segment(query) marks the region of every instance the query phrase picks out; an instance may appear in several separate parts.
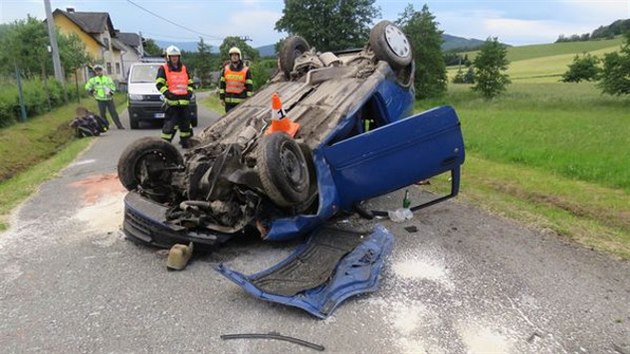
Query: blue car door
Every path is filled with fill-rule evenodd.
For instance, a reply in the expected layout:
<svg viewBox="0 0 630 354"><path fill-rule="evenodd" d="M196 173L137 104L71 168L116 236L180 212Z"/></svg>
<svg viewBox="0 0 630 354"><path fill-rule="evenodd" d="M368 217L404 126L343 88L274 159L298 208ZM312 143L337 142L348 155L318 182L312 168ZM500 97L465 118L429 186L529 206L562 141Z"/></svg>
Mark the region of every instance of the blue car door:
<svg viewBox="0 0 630 354"><path fill-rule="evenodd" d="M388 124L378 128L323 147L323 153L330 167L340 199L341 207L348 210L357 202L385 194L444 172L451 171L459 182L459 168L465 157L463 139L458 116L451 106L442 106Z"/></svg>

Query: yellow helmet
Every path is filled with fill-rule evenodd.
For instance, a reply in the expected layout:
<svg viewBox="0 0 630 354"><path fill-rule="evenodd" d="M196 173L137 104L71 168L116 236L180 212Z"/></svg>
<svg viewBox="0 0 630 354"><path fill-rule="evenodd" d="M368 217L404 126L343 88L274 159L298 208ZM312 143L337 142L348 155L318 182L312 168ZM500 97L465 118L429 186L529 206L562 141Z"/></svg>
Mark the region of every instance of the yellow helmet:
<svg viewBox="0 0 630 354"><path fill-rule="evenodd" d="M240 49L236 47L231 47L233 48L230 48L228 53L230 54L228 55L237 54L238 54L240 59L240 57L242 57Z"/></svg>

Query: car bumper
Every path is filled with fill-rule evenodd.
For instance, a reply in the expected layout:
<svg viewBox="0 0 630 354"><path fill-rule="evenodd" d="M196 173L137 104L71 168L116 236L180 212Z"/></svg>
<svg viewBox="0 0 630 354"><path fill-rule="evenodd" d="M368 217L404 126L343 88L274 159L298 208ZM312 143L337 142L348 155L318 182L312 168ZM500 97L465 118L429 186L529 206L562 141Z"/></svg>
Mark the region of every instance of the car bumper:
<svg viewBox="0 0 630 354"><path fill-rule="evenodd" d="M224 242L235 236L235 234L227 234L206 230L194 232L182 227L166 223L166 215L168 207L157 203L143 197L139 194L135 192L130 192L124 197L125 212L123 226L123 231L128 238L134 241L162 248L168 248L177 243L187 243L191 242L213 246Z"/></svg>
<svg viewBox="0 0 630 354"><path fill-rule="evenodd" d="M137 121L144 120L159 120L164 119L164 112L162 102L152 101L147 102L137 101L131 101L128 106L129 118ZM189 104L190 110L190 116L192 120L197 119L197 107L196 102Z"/></svg>

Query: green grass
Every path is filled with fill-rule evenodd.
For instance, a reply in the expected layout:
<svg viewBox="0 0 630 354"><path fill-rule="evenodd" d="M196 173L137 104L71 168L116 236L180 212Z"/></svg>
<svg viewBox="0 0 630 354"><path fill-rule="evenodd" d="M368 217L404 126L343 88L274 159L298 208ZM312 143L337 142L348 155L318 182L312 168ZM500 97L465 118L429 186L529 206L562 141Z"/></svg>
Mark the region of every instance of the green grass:
<svg viewBox="0 0 630 354"><path fill-rule="evenodd" d="M219 98L217 94L211 94L206 98L202 101L202 102L206 107L215 112L221 115L225 113L225 109L224 108L221 104Z"/></svg>
<svg viewBox="0 0 630 354"><path fill-rule="evenodd" d="M504 163L516 163L543 169L569 178L591 182L630 192L630 144L630 101L624 98L601 96L591 83L574 84L558 83L515 83L510 86L506 95L491 101L480 99L464 85L452 85L448 96L443 102L454 106L460 116L467 149L483 158ZM422 102L418 108L428 108L437 102Z"/></svg>
<svg viewBox="0 0 630 354"><path fill-rule="evenodd" d="M62 169L75 159L77 155L85 149L95 138L88 138L86 139L74 140L63 148L58 150L54 156L47 160L38 164L23 172L18 174L12 178L0 183L0 231L7 229L8 216L13 208L14 208L36 191L43 182L49 179L56 177L56 173Z"/></svg>
<svg viewBox="0 0 630 354"><path fill-rule="evenodd" d="M620 37L608 40L589 41L581 42L569 42L511 47L507 49L507 58L510 62L562 55L569 55L572 57L577 54L581 54L585 52L606 51L617 51L624 40ZM479 51L463 52L468 56L472 61Z"/></svg>
<svg viewBox="0 0 630 354"><path fill-rule="evenodd" d="M479 206L493 213L522 222L539 230L550 230L590 248L611 254L622 259L630 259L630 194L618 189L608 188L592 183L579 181L552 174L547 171L517 164L495 162L480 157L475 153L468 153L462 172L460 199ZM432 179L431 189L443 194L450 185L445 175Z"/></svg>
<svg viewBox="0 0 630 354"><path fill-rule="evenodd" d="M47 113L30 119L24 123L19 123L0 129L0 231L7 228L7 218L12 209L34 192L42 182L55 176L55 173L72 161L93 139L75 139L73 131L68 125L74 117L76 103L70 103ZM91 99L84 99L80 103L92 111L97 111L95 102ZM125 97L121 95L116 97L117 106L119 111L124 101Z"/></svg>

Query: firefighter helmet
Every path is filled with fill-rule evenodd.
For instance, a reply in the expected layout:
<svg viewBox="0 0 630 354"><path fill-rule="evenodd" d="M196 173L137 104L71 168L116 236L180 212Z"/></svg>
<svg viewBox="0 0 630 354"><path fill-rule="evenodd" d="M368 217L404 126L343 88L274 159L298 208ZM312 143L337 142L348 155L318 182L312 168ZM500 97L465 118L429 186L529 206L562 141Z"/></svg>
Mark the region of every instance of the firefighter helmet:
<svg viewBox="0 0 630 354"><path fill-rule="evenodd" d="M242 57L240 49L236 47L233 47L229 49L229 55L236 54L238 54L240 59L240 57Z"/></svg>
<svg viewBox="0 0 630 354"><path fill-rule="evenodd" d="M172 45L166 49L166 54L167 58L171 56L180 56L181 54L180 50L176 46Z"/></svg>

